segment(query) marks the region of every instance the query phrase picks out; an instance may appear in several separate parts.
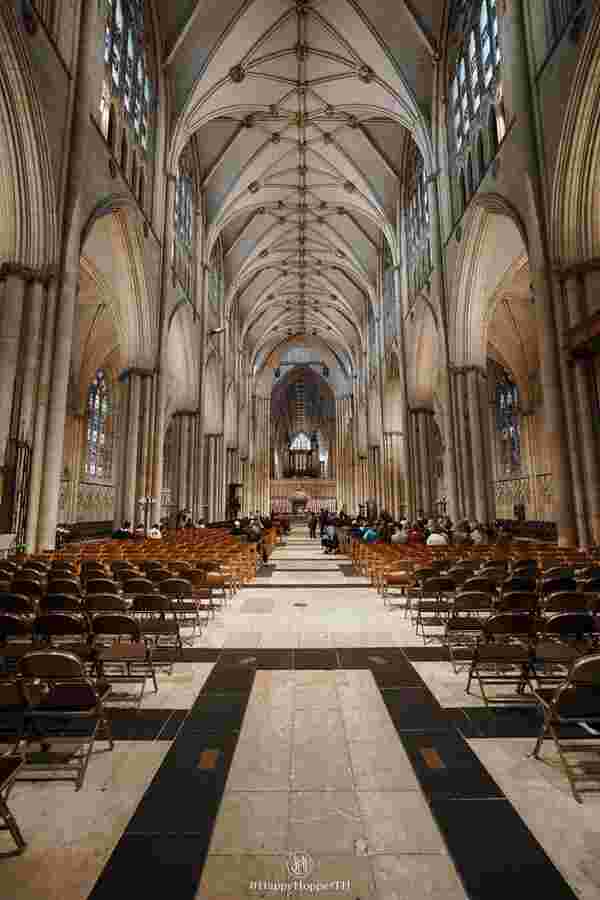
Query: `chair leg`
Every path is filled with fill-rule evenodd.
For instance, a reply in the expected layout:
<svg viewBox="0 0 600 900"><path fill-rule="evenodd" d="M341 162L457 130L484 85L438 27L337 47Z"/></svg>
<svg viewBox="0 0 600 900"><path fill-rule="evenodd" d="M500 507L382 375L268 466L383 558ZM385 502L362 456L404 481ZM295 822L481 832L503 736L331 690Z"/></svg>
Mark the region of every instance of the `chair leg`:
<svg viewBox="0 0 600 900"><path fill-rule="evenodd" d="M7 804L5 798L0 795L0 818L4 819L7 828L10 832L18 848L18 853L22 853L27 845L17 822Z"/></svg>

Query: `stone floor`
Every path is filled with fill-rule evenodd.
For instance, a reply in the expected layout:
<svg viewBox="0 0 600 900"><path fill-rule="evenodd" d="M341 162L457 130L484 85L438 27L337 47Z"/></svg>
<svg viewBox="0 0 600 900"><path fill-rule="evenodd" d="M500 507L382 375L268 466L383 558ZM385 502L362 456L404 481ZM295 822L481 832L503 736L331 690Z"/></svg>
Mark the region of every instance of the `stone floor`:
<svg viewBox="0 0 600 900"><path fill-rule="evenodd" d="M69 784L16 784L9 801L29 844L23 856L11 856L9 836L0 832L0 897L39 900L105 900L133 891L144 896L180 900L317 895L327 898L394 900L486 900L533 888L550 900L600 897L600 820L597 795L585 794L584 804L575 803L549 743L541 762L528 758L533 746L531 723L510 715L490 723L478 693L465 694L466 673L455 674L447 661L408 662L422 644L400 606L390 611L362 579L350 576L346 558L328 556L302 532L294 532L253 585L242 590L194 643L207 661L177 663L172 675L160 674L158 694L147 691L139 717L115 721L117 744L111 753L99 742L81 792ZM450 735L440 723L447 714L457 726Z"/></svg>

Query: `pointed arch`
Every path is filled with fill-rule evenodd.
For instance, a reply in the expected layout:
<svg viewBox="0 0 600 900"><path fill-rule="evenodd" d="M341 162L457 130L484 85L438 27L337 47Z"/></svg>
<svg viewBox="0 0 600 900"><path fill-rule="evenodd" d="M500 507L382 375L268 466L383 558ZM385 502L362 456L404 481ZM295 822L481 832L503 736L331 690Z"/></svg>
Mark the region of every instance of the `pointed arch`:
<svg viewBox="0 0 600 900"><path fill-rule="evenodd" d="M598 102L600 91L600 8L596 8L578 61L572 89L563 124L554 179L551 224L551 244L555 261L563 266L600 258L600 214L598 200L600 185L600 106Z"/></svg>
<svg viewBox="0 0 600 900"><path fill-rule="evenodd" d="M37 269L56 265L58 252L58 226L56 212L56 188L45 122L30 67L27 49L24 44L13 4L4 3L0 8L0 261L17 262L30 268Z"/></svg>

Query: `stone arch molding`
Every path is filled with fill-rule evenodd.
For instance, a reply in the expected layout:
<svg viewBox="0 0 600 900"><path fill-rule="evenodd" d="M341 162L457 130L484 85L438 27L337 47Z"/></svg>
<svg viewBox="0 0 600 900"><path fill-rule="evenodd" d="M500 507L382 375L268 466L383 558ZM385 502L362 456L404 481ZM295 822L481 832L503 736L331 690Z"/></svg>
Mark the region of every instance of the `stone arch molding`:
<svg viewBox="0 0 600 900"><path fill-rule="evenodd" d="M473 200L457 260L451 304L449 344L452 363L460 366L473 365L485 368L487 351L487 327L490 320L491 302L496 293L496 288L504 276L514 265L517 258L522 259L528 255L528 241L526 229L518 213L506 199L497 194L486 194ZM494 242L494 231L498 237Z"/></svg>
<svg viewBox="0 0 600 900"><path fill-rule="evenodd" d="M55 184L44 118L32 75L27 51L14 9L14 4L4 3L0 5L0 262L15 263L34 270L43 270L56 265L58 256L58 239Z"/></svg>
<svg viewBox="0 0 600 900"><path fill-rule="evenodd" d="M135 214L132 205L117 198L112 198L93 211L82 231L81 265L94 274L94 280L103 285L103 296L112 314L118 336L123 360L129 366L152 368L155 363L158 345L158 301L150 281L146 276L143 251L136 229Z"/></svg>
<svg viewBox="0 0 600 900"><path fill-rule="evenodd" d="M555 261L563 266L600 258L600 213L598 197L600 183L600 6L594 14L580 55L564 120L557 159L552 198L552 250Z"/></svg>

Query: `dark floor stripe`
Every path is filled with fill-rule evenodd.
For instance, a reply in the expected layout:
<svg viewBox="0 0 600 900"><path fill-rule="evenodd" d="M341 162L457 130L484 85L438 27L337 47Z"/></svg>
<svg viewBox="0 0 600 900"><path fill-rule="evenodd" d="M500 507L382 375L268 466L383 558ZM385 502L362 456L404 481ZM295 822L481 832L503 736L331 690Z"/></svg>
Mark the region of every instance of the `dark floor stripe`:
<svg viewBox="0 0 600 900"><path fill-rule="evenodd" d="M178 724L174 719L175 710L168 716L165 731L171 724L178 727L177 736L89 896L89 900L110 900L128 895L132 889L146 900L163 900L166 896L180 900L192 900L196 897L201 875L242 723L255 671L253 667L229 665L226 658L223 664L215 666L190 710ZM232 670L246 677L242 687L239 678L232 678Z"/></svg>
<svg viewBox="0 0 600 900"><path fill-rule="evenodd" d="M410 687L388 690L380 687L382 696L445 840L470 900L500 900L520 896L533 885L540 895L555 900L575 900L575 894L466 741L459 723L482 718L479 712L443 709L428 689Z"/></svg>

